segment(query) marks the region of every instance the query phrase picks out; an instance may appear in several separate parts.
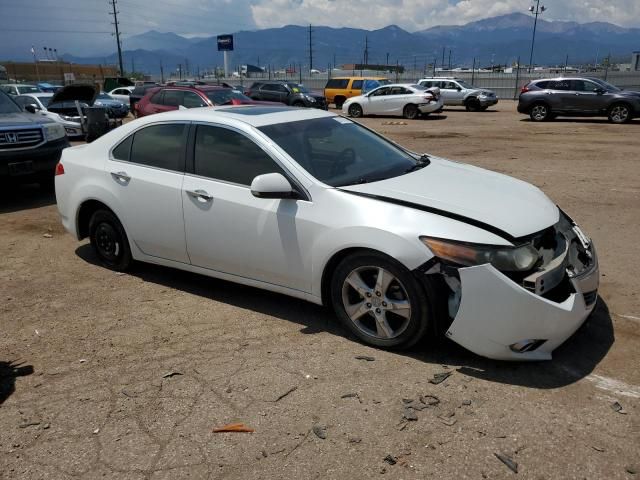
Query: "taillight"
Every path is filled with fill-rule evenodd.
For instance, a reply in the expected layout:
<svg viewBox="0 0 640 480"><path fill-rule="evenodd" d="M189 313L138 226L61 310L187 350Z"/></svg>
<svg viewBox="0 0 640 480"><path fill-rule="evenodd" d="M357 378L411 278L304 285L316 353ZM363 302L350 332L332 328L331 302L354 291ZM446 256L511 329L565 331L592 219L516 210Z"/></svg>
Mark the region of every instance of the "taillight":
<svg viewBox="0 0 640 480"><path fill-rule="evenodd" d="M528 84L524 85L521 89L521 92L519 93L525 93L529 91Z"/></svg>
<svg viewBox="0 0 640 480"><path fill-rule="evenodd" d="M55 169L55 176L62 175L65 173L64 167L62 163L60 162L58 162Z"/></svg>

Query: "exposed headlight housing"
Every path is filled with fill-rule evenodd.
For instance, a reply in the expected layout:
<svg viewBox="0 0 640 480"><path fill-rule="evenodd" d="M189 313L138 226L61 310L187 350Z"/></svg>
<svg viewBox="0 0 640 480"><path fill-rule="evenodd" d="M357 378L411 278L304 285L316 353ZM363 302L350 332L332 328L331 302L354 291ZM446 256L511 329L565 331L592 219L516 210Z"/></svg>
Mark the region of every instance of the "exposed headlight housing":
<svg viewBox="0 0 640 480"><path fill-rule="evenodd" d="M315 98L310 96L306 96L306 98L309 102L314 103L316 102L316 99Z"/></svg>
<svg viewBox="0 0 640 480"><path fill-rule="evenodd" d="M540 257L539 253L530 243L516 247L495 246L467 243L422 236L419 239L439 258L459 265L468 266L490 264L500 271L507 272L525 272L531 270L538 262Z"/></svg>
<svg viewBox="0 0 640 480"><path fill-rule="evenodd" d="M65 137L66 132L63 126L57 123L51 123L49 124L44 124L43 127L46 135L47 141L51 141L59 139Z"/></svg>

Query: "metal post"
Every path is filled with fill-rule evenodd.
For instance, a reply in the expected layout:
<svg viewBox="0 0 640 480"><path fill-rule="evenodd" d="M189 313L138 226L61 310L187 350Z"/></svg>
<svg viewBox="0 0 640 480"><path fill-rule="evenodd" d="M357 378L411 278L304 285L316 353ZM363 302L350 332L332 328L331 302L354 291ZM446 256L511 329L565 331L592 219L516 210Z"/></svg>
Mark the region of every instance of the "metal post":
<svg viewBox="0 0 640 480"><path fill-rule="evenodd" d="M112 0L111 3L113 10L112 14L114 17L115 34L117 42L117 46L118 56L119 61L120 75L124 75L123 63L121 47L119 28L119 23L117 17L116 0Z"/></svg>
<svg viewBox="0 0 640 480"><path fill-rule="evenodd" d="M566 56L564 68L564 73L566 73L568 65L568 53Z"/></svg>
<svg viewBox="0 0 640 480"><path fill-rule="evenodd" d="M300 62L299 67L299 83L302 83L302 66Z"/></svg>
<svg viewBox="0 0 640 480"><path fill-rule="evenodd" d="M609 54L606 60L605 73L604 77L604 81L607 81L608 75L608 70L609 70L611 54L609 52Z"/></svg>
<svg viewBox="0 0 640 480"><path fill-rule="evenodd" d="M225 78L228 78L228 52L229 51L225 50L223 52L224 70Z"/></svg>
<svg viewBox="0 0 640 480"><path fill-rule="evenodd" d="M514 91L514 101L517 96L517 95L519 80L520 61L520 57L519 55L517 62L516 77Z"/></svg>
<svg viewBox="0 0 640 480"><path fill-rule="evenodd" d="M398 83L399 79L399 62L397 59L396 64L396 71L395 82Z"/></svg>
<svg viewBox="0 0 640 480"><path fill-rule="evenodd" d="M475 75L475 67L476 61L474 56L473 60L472 73L471 83L473 86Z"/></svg>
<svg viewBox="0 0 640 480"><path fill-rule="evenodd" d="M433 70L432 75L435 79L436 75L436 67L437 59L438 58L434 57L433 66Z"/></svg>

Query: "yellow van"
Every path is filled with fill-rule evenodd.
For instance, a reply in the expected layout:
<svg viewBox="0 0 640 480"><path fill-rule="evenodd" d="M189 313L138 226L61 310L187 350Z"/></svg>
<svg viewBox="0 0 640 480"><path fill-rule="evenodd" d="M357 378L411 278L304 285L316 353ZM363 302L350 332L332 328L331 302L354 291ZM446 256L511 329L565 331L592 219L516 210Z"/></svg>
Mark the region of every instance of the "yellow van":
<svg viewBox="0 0 640 480"><path fill-rule="evenodd" d="M357 77L337 77L329 79L325 87L324 92L326 98L327 104L334 103L337 109L342 108L342 105L348 98L360 95L364 92L369 91L379 86L391 83L390 80L384 77Z"/></svg>

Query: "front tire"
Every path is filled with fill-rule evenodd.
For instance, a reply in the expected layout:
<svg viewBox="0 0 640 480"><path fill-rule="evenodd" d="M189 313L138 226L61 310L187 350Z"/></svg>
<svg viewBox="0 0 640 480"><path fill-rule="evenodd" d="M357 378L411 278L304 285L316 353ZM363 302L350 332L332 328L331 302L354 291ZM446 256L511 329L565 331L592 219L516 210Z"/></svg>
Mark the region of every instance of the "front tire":
<svg viewBox="0 0 640 480"><path fill-rule="evenodd" d="M132 260L131 252L126 233L122 225L116 216L111 212L107 210L98 210L92 216L89 224L90 240L92 246L101 263L106 267L112 270L119 271L125 271L131 266Z"/></svg>
<svg viewBox="0 0 640 480"><path fill-rule="evenodd" d="M629 122L632 118L631 108L626 104L622 103L618 103L611 106L608 112L608 118L611 123L621 124Z"/></svg>
<svg viewBox="0 0 640 480"><path fill-rule="evenodd" d="M428 328L431 309L427 295L412 273L399 263L387 256L374 252L360 252L345 258L337 267L331 280L331 298L333 307L341 322L363 342L374 346L393 349L409 348L423 338Z"/></svg>
<svg viewBox="0 0 640 480"><path fill-rule="evenodd" d="M465 101L465 107L467 111L472 112L476 112L481 110L481 107L479 101L475 98L470 98Z"/></svg>
<svg viewBox="0 0 640 480"><path fill-rule="evenodd" d="M305 106L304 102L300 101L297 101L292 104L293 107L302 108L306 107Z"/></svg>
<svg viewBox="0 0 640 480"><path fill-rule="evenodd" d="M336 98L335 96L334 102L337 109L341 109L343 105L346 100L347 99L341 96L337 96Z"/></svg>
<svg viewBox="0 0 640 480"><path fill-rule="evenodd" d="M363 116L363 112L362 107L358 104L354 104L350 105L348 110L349 116L356 118L358 118Z"/></svg>
<svg viewBox="0 0 640 480"><path fill-rule="evenodd" d="M405 106L403 111L403 115L405 119L413 120L417 118L418 117L420 113L418 109L415 105L411 104L409 104Z"/></svg>
<svg viewBox="0 0 640 480"><path fill-rule="evenodd" d="M548 121L551 117L551 113L550 109L547 104L541 103L537 103L532 106L530 112L530 117L532 121L539 122Z"/></svg>

